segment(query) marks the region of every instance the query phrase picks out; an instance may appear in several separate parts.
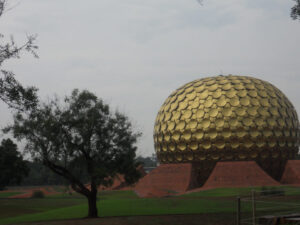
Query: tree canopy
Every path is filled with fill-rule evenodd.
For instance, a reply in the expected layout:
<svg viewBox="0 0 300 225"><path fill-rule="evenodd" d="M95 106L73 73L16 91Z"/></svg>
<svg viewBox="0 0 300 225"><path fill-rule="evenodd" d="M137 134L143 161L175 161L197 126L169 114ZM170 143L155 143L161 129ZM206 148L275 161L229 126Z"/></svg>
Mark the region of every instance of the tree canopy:
<svg viewBox="0 0 300 225"><path fill-rule="evenodd" d="M97 189L99 185L109 186L117 174L123 174L126 181L130 184L136 182L139 176L135 159L137 147L135 145L141 133L134 131L132 125L127 116L119 112L112 113L108 105L89 91L82 91L74 90L70 96L65 98L62 103L56 98L48 103L44 103L33 110L17 113L14 118L14 124L5 130L7 131L12 130L14 135L17 139L24 139L26 142L25 150L31 153L32 158L40 161L54 172L62 176L69 181L72 188L77 192L87 197L89 204L89 217L97 217L96 203ZM84 172L87 176L87 180L82 180L78 174ZM90 188L85 185L88 180Z"/></svg>
<svg viewBox="0 0 300 225"><path fill-rule="evenodd" d="M16 80L13 72L5 69L3 69L3 63L12 58L20 58L21 53L26 52L26 51L32 53L36 58L37 56L35 50L38 48L35 44L36 36L32 35L27 36L27 40L20 46L16 44L12 35L10 37L8 42L4 35L0 32L0 99L6 103L9 107L20 110L26 110L33 107L37 104L37 97L36 93L37 89L34 87L24 87ZM5 12L7 8L7 0L0 0L0 17L2 17Z"/></svg>
<svg viewBox="0 0 300 225"><path fill-rule="evenodd" d="M300 19L300 0L294 0L296 3L296 5L291 8L291 15L292 19L297 20L295 19Z"/></svg>
<svg viewBox="0 0 300 225"><path fill-rule="evenodd" d="M5 139L1 141L0 150L0 190L4 189L6 185L14 184L18 184L22 181L23 177L27 175L28 173L28 167L27 167L25 162L20 154L17 150L17 145L10 139Z"/></svg>

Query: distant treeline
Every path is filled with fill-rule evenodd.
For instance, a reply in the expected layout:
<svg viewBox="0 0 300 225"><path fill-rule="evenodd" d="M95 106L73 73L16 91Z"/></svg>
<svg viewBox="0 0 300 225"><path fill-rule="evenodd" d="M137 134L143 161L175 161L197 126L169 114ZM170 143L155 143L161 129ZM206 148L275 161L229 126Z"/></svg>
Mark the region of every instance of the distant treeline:
<svg viewBox="0 0 300 225"><path fill-rule="evenodd" d="M27 161L26 163L29 169L29 173L27 177L24 178L20 185L23 186L49 185L68 185L68 183L65 179L58 175L54 173L49 169L47 167L43 166L41 162L33 162ZM153 157L142 157L140 156L135 159L139 162L141 162L144 167L156 167L156 157L152 156ZM87 176L87 175L84 171L79 169L81 168L77 168L77 171L75 171L80 178L81 179L79 180L88 181ZM78 162L77 166L81 164L79 163Z"/></svg>

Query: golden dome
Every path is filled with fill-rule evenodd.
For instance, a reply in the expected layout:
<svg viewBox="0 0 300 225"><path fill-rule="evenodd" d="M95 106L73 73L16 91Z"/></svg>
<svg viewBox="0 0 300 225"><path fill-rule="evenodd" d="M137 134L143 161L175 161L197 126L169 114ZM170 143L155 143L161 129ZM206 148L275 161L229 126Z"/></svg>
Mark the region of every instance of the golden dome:
<svg viewBox="0 0 300 225"><path fill-rule="evenodd" d="M159 161L164 163L214 161L241 160L258 160L267 158L278 159L293 159L298 150L299 124L297 114L292 104L282 92L270 83L252 77L228 75L205 78L193 81L184 85L172 93L166 100L160 109L155 122L154 135L155 147Z"/></svg>

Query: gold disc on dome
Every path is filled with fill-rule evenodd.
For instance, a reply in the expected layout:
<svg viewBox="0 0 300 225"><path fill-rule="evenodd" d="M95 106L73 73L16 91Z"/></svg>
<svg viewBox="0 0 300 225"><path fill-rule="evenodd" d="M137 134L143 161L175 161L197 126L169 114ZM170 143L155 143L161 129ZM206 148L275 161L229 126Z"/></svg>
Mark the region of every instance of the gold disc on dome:
<svg viewBox="0 0 300 225"><path fill-rule="evenodd" d="M185 130L182 136L183 139L187 141L189 141L190 140L192 135L191 132L192 131L186 130Z"/></svg>
<svg viewBox="0 0 300 225"><path fill-rule="evenodd" d="M259 135L260 137L260 132L255 129L251 130L250 131L250 136L254 138L258 137Z"/></svg>
<svg viewBox="0 0 300 225"><path fill-rule="evenodd" d="M258 99L256 98L251 98L251 100L250 100L252 105L255 106L259 106L260 104Z"/></svg>
<svg viewBox="0 0 300 225"><path fill-rule="evenodd" d="M260 107L258 110L259 114L263 116L267 116L268 114L268 110L267 112L266 108Z"/></svg>
<svg viewBox="0 0 300 225"><path fill-rule="evenodd" d="M191 103L191 107L194 109L197 109L199 106L199 102L200 101L196 100Z"/></svg>
<svg viewBox="0 0 300 225"><path fill-rule="evenodd" d="M183 110L187 108L188 106L188 105L187 101L184 101L179 103L179 108L178 106L179 110Z"/></svg>
<svg viewBox="0 0 300 225"><path fill-rule="evenodd" d="M231 140L231 144L230 142L232 148L234 149L238 148L240 144L238 139L235 138Z"/></svg>
<svg viewBox="0 0 300 225"><path fill-rule="evenodd" d="M196 117L198 118L202 118L203 117L205 113L204 110L200 109L198 109L196 113Z"/></svg>
<svg viewBox="0 0 300 225"><path fill-rule="evenodd" d="M252 119L248 118L244 118L243 120L243 124L246 126L251 126L253 123Z"/></svg>
<svg viewBox="0 0 300 225"><path fill-rule="evenodd" d="M267 123L272 127L276 126L277 124L276 120L273 118L268 118Z"/></svg>
<svg viewBox="0 0 300 225"><path fill-rule="evenodd" d="M210 138L211 139L215 139L216 138L218 134L216 130L212 129L208 132L209 139Z"/></svg>
<svg viewBox="0 0 300 225"><path fill-rule="evenodd" d="M170 110L173 111L177 109L178 107L178 102L175 102L171 103L171 105Z"/></svg>
<svg viewBox="0 0 300 225"><path fill-rule="evenodd" d="M208 119L204 119L201 123L203 128L208 128L210 125L210 120Z"/></svg>
<svg viewBox="0 0 300 225"><path fill-rule="evenodd" d="M271 134L273 134L271 130L267 129L263 130L263 136L268 138L269 137L273 135Z"/></svg>
<svg viewBox="0 0 300 225"><path fill-rule="evenodd" d="M222 134L223 137L226 138L230 138L231 137L231 133L230 129L225 129L227 128L223 129Z"/></svg>
<svg viewBox="0 0 300 225"><path fill-rule="evenodd" d="M185 90L185 91L187 94L193 92L194 90L193 86L189 86L191 87L187 87Z"/></svg>
<svg viewBox="0 0 300 225"><path fill-rule="evenodd" d="M218 114L218 108L213 108L215 109L211 109L209 112L209 115L212 117L216 117Z"/></svg>
<svg viewBox="0 0 300 225"><path fill-rule="evenodd" d="M164 136L164 140L168 142L169 141L170 141L171 136L169 132L166 132Z"/></svg>
<svg viewBox="0 0 300 225"><path fill-rule="evenodd" d="M239 90L237 93L238 96L241 97L245 97L247 95L247 91L245 90Z"/></svg>
<svg viewBox="0 0 300 225"><path fill-rule="evenodd" d="M184 110L186 111L183 113L183 118L186 119L187 119L191 118L192 114L192 111L188 110Z"/></svg>
<svg viewBox="0 0 300 225"><path fill-rule="evenodd" d="M228 117L231 116L232 112L232 109L228 107L229 108L224 108L222 112L223 115Z"/></svg>
<svg viewBox="0 0 300 225"><path fill-rule="evenodd" d="M250 103L250 99L247 97L243 97L242 99L241 97L240 103L241 101L241 105L246 106L248 106Z"/></svg>
<svg viewBox="0 0 300 225"><path fill-rule="evenodd" d="M205 107L208 108L212 106L213 102L213 100L211 99L207 99L204 104Z"/></svg>
<svg viewBox="0 0 300 225"><path fill-rule="evenodd" d="M238 120L235 118L233 118L229 120L229 123L231 127L236 127L238 124Z"/></svg>
<svg viewBox="0 0 300 225"><path fill-rule="evenodd" d="M217 105L217 106L221 107L226 105L227 101L226 98L223 97L222 99L222 97L218 99L216 103Z"/></svg>
<svg viewBox="0 0 300 225"><path fill-rule="evenodd" d="M173 117L171 117L175 120L179 120L181 116L181 112L179 111L174 111L173 113Z"/></svg>
<svg viewBox="0 0 300 225"><path fill-rule="evenodd" d="M172 142L173 143L169 143L169 148L172 152L175 151L176 147L176 145Z"/></svg>
<svg viewBox="0 0 300 225"><path fill-rule="evenodd" d="M236 97L237 91L233 89L231 89L227 91L226 90L225 95L229 98L233 98L235 95Z"/></svg>
<svg viewBox="0 0 300 225"><path fill-rule="evenodd" d="M178 122L176 128L180 130L183 130L184 129L186 125L185 121L182 121L182 120Z"/></svg>
<svg viewBox="0 0 300 225"><path fill-rule="evenodd" d="M255 90L252 90L248 92L249 96L253 97L257 97L258 94L257 93Z"/></svg>
<svg viewBox="0 0 300 225"><path fill-rule="evenodd" d="M269 102L267 98L264 98L260 99L260 101L261 105L265 107L269 107L270 106Z"/></svg>
<svg viewBox="0 0 300 225"><path fill-rule="evenodd" d="M256 116L257 115L257 111L255 107L251 107L247 109L248 114L251 116Z"/></svg>
<svg viewBox="0 0 300 225"><path fill-rule="evenodd" d="M220 128L224 126L224 122L225 123L223 119L219 118L221 119L218 119L215 121L216 127Z"/></svg>
<svg viewBox="0 0 300 225"><path fill-rule="evenodd" d="M192 92L188 94L187 93L186 97L189 101L194 100L196 97L196 92Z"/></svg>
<svg viewBox="0 0 300 225"><path fill-rule="evenodd" d="M216 84L214 84L208 87L209 92L210 91L215 91L218 87L218 85Z"/></svg>
<svg viewBox="0 0 300 225"><path fill-rule="evenodd" d="M199 94L200 99L206 99L208 96L208 90L204 90L203 92Z"/></svg>
<svg viewBox="0 0 300 225"><path fill-rule="evenodd" d="M195 134L195 136L197 140L201 140L203 138L204 134L205 133L201 130L197 130Z"/></svg>
<svg viewBox="0 0 300 225"><path fill-rule="evenodd" d="M255 89L255 88L254 84L250 83L249 83L245 85L246 88L251 90L254 89Z"/></svg>
<svg viewBox="0 0 300 225"><path fill-rule="evenodd" d="M185 99L185 95L183 94L181 94L177 96L177 101L180 102L184 100Z"/></svg>
<svg viewBox="0 0 300 225"><path fill-rule="evenodd" d="M186 143L182 142L181 142L177 145L179 149L179 150L183 151L186 150L186 146L187 148Z"/></svg>
<svg viewBox="0 0 300 225"><path fill-rule="evenodd" d="M244 140L244 146L247 148L251 148L252 147L254 143L249 139L245 139L247 140Z"/></svg>
<svg viewBox="0 0 300 225"><path fill-rule="evenodd" d="M217 98L221 97L222 93L223 92L219 89L215 91L214 91L212 96L214 97L212 98Z"/></svg>
<svg viewBox="0 0 300 225"><path fill-rule="evenodd" d="M171 121L169 122L168 123L168 128L166 128L170 131L174 130L175 126L175 122Z"/></svg>
<svg viewBox="0 0 300 225"><path fill-rule="evenodd" d="M239 128L238 130L237 128L236 135L237 137L242 138L247 135L247 133L243 128Z"/></svg>
<svg viewBox="0 0 300 225"><path fill-rule="evenodd" d="M225 147L225 143L224 140L220 139L218 139L215 144L218 149L223 149Z"/></svg>
<svg viewBox="0 0 300 225"><path fill-rule="evenodd" d="M206 81L206 85L209 86L213 85L217 82L213 79L208 80L210 81Z"/></svg>
<svg viewBox="0 0 300 225"><path fill-rule="evenodd" d="M196 128L198 124L196 120L192 119L194 120L191 120L188 124L189 128L191 129L195 129Z"/></svg>
<svg viewBox="0 0 300 225"><path fill-rule="evenodd" d="M221 88L226 91L232 88L232 85L229 83L225 83L227 84L224 84Z"/></svg>
<svg viewBox="0 0 300 225"><path fill-rule="evenodd" d="M258 117L260 118L255 118L255 122L258 127L262 127L265 123L265 122L262 118Z"/></svg>
<svg viewBox="0 0 300 225"><path fill-rule="evenodd" d="M266 91L262 90L258 92L259 95L264 98L268 96Z"/></svg>
<svg viewBox="0 0 300 225"><path fill-rule="evenodd" d="M237 107L235 111L236 113L236 114L240 116L244 116L246 113L246 109L244 108L238 107L238 109Z"/></svg>
<svg viewBox="0 0 300 225"><path fill-rule="evenodd" d="M178 141L179 140L181 135L180 134L178 131L175 131L172 136L172 139L176 141Z"/></svg>
<svg viewBox="0 0 300 225"><path fill-rule="evenodd" d="M238 83L234 85L234 87L236 90L240 90L244 89L244 86L240 83Z"/></svg>
<svg viewBox="0 0 300 225"><path fill-rule="evenodd" d="M222 85L229 83L229 80L225 79L221 79L221 81L220 79L218 83Z"/></svg>
<svg viewBox="0 0 300 225"><path fill-rule="evenodd" d="M198 143L194 141L190 143L189 146L193 151L197 150L198 148Z"/></svg>
<svg viewBox="0 0 300 225"><path fill-rule="evenodd" d="M205 149L209 149L211 146L211 142L208 140L203 140L203 143L202 141L201 146Z"/></svg>
<svg viewBox="0 0 300 225"><path fill-rule="evenodd" d="M232 106L238 106L240 104L239 99L238 97L234 97L229 100L231 101L229 101Z"/></svg>

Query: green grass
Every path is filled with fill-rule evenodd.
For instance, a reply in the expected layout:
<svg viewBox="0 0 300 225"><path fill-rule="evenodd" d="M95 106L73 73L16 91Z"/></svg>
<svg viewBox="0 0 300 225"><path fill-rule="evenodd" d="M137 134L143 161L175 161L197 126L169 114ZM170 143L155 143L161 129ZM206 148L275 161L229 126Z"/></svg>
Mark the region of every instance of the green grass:
<svg viewBox="0 0 300 225"><path fill-rule="evenodd" d="M214 213L234 213L236 209L236 196L242 196L251 194L252 188L221 188L217 189L186 194L184 195L165 198L140 198L132 191L103 191L99 193L97 205L100 217L116 216L158 215L173 214L191 214ZM7 224L23 222L40 221L81 218L87 216L87 202L85 198L78 195L58 194L59 195L50 196L44 199L4 199L0 200L0 224ZM250 213L251 207L251 202L243 203L243 210ZM290 188L284 193L291 195L294 193L300 193L298 189ZM259 192L263 188L254 188ZM261 205L265 207L266 205Z"/></svg>
<svg viewBox="0 0 300 225"><path fill-rule="evenodd" d="M6 198L16 195L24 193L22 192L0 192L0 198Z"/></svg>

